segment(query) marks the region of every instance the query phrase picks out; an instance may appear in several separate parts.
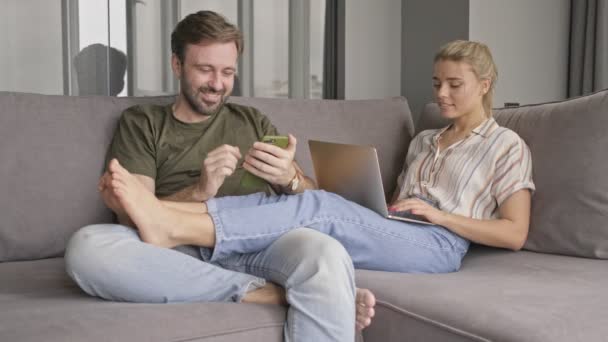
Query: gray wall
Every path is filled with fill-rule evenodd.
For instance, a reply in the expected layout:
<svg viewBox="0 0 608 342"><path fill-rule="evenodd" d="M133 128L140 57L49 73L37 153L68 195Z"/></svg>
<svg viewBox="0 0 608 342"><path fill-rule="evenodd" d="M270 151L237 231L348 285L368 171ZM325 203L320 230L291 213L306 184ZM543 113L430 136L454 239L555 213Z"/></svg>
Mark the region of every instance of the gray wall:
<svg viewBox="0 0 608 342"><path fill-rule="evenodd" d="M359 99L382 98L400 95L401 81L401 64L400 60L401 48L401 2L397 0L347 0L345 8L345 99Z"/></svg>
<svg viewBox="0 0 608 342"><path fill-rule="evenodd" d="M425 103L433 101L431 82L433 56L441 45L453 39L468 39L480 41L489 45L499 69L499 77L494 103L495 107L500 107L505 102L518 102L522 104L536 103L564 99L566 95L569 29L569 0L453 0L449 1L435 0L404 0L402 11L402 32L403 36L401 94L408 99L415 121Z"/></svg>
<svg viewBox="0 0 608 342"><path fill-rule="evenodd" d="M570 0L470 0L470 39L481 41L489 45L499 69L499 75L494 102L494 107L501 107L506 102L517 102L521 104L537 103L565 99L567 89L567 76Z"/></svg>
<svg viewBox="0 0 608 342"><path fill-rule="evenodd" d="M0 78L0 91L4 90L48 94L63 94L63 83L61 1L35 0L2 0L0 15Z"/></svg>
<svg viewBox="0 0 608 342"><path fill-rule="evenodd" d="M401 94L407 98L415 121L424 105L433 100L432 84L433 58L439 47L445 43L457 39L467 39L469 27L469 0L404 0L402 11L402 57Z"/></svg>

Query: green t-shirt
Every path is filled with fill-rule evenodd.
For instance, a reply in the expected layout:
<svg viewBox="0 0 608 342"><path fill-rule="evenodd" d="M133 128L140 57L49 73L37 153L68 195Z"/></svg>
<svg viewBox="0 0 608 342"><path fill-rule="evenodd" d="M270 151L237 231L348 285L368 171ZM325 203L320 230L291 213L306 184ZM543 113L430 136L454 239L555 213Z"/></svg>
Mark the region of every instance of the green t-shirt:
<svg viewBox="0 0 608 342"><path fill-rule="evenodd" d="M223 144L238 146L243 157L255 141L259 141L265 135L278 135L277 130L268 119L255 108L233 104L226 104L218 113L201 123L185 123L178 120L173 116L172 105L163 106L153 105L141 105L128 108L123 112L109 149L106 161L116 157L122 165L132 173L148 176L155 180L156 195L162 197L170 195L198 181L202 163L208 153ZM236 171L227 178L219 190L217 196L250 194L256 192L272 192L270 185L266 184L258 188L243 188L240 184L240 180L246 170L238 166ZM243 159L237 165L241 166Z"/></svg>

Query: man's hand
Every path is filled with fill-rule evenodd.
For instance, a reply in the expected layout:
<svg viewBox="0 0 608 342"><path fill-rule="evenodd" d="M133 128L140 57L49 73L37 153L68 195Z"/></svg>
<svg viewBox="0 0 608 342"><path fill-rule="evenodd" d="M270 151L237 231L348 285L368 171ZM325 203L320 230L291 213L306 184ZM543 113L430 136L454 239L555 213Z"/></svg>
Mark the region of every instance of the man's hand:
<svg viewBox="0 0 608 342"><path fill-rule="evenodd" d="M293 135L289 134L289 141L288 146L284 149L270 144L259 142L255 142L253 146L249 151L246 157L243 166L246 170L270 183L283 187L287 186L294 177L297 172L293 163L296 150L297 140Z"/></svg>
<svg viewBox="0 0 608 342"><path fill-rule="evenodd" d="M227 176L233 174L237 166L238 162L242 157L238 147L225 144L209 152L205 159L201 168L201 173L198 185L198 194L202 201L205 201L215 196Z"/></svg>

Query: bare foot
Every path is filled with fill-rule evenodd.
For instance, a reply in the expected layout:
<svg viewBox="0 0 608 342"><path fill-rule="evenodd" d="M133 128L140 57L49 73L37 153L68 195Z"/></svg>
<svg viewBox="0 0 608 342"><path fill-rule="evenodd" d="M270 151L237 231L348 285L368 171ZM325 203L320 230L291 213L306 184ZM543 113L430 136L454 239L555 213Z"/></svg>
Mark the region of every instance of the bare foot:
<svg viewBox="0 0 608 342"><path fill-rule="evenodd" d="M282 287L279 286L267 281L265 285L255 290L249 292L243 297L242 302L247 303L270 304L274 304L287 306L288 304L286 300L285 291Z"/></svg>
<svg viewBox="0 0 608 342"><path fill-rule="evenodd" d="M369 326L375 314L375 310L374 308L376 301L374 294L370 290L357 288L356 297L356 327L359 332Z"/></svg>
<svg viewBox="0 0 608 342"><path fill-rule="evenodd" d="M208 212L206 202L181 202L166 200L161 200L161 203L165 206L177 210L190 213L203 214Z"/></svg>
<svg viewBox="0 0 608 342"><path fill-rule="evenodd" d="M109 164L108 168L111 174L111 185L118 200L126 212L137 227L140 236L143 241L157 246L171 248L178 245L177 241L174 241L171 236L171 227L178 219L172 210L166 207L151 193L145 187L139 180L119 164L118 160L114 159Z"/></svg>
<svg viewBox="0 0 608 342"><path fill-rule="evenodd" d="M270 304L282 305L287 306L288 304L285 294L285 290L281 287L270 282L267 282L264 286L248 293L243 297L242 302L247 303ZM374 307L376 303L375 296L370 290L357 288L356 297L356 330L361 331L370 325L375 313Z"/></svg>

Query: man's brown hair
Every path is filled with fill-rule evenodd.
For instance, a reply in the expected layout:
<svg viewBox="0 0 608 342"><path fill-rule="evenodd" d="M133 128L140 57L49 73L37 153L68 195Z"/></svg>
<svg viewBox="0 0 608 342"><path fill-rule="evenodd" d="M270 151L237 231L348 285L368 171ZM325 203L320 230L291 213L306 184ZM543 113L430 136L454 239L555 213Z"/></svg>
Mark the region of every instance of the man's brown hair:
<svg viewBox="0 0 608 342"><path fill-rule="evenodd" d="M221 15L212 11L200 11L188 15L178 23L171 35L171 44L172 52L178 57L181 62L184 62L185 52L187 44L197 44L205 41L223 43L235 42L239 56L242 52L243 48L243 40L241 31L234 25L230 23Z"/></svg>

